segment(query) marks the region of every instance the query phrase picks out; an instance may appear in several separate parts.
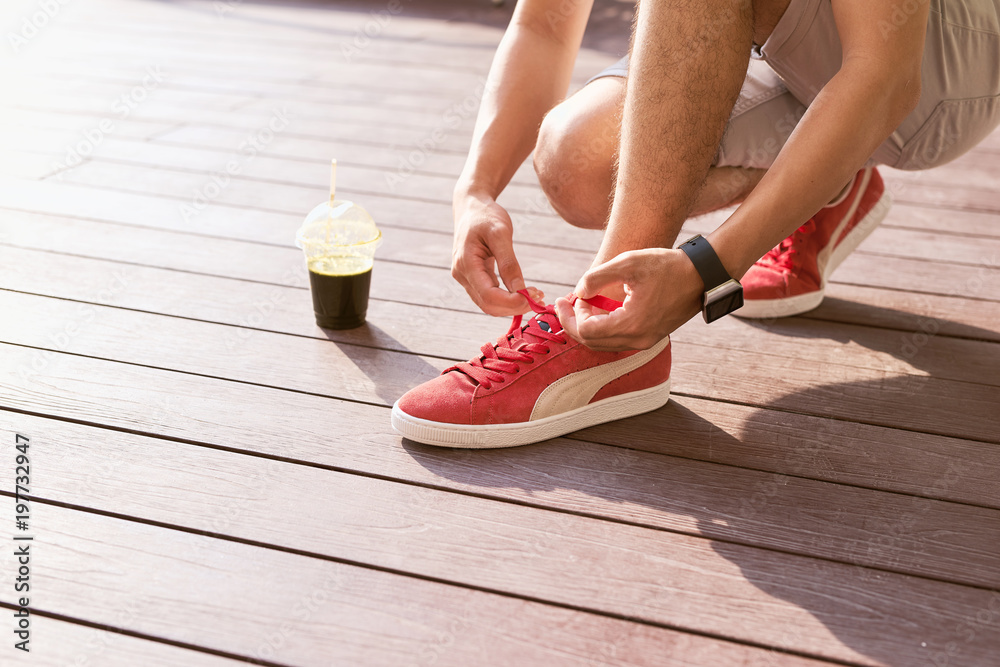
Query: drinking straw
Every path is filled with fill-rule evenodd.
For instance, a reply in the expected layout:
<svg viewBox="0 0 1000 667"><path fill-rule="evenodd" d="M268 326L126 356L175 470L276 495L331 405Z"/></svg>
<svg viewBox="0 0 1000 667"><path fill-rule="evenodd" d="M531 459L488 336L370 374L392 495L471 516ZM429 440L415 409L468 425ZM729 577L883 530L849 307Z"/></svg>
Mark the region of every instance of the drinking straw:
<svg viewBox="0 0 1000 667"><path fill-rule="evenodd" d="M336 182L336 169L337 163L336 158L332 159L330 186L330 196L331 208L335 198ZM332 220L327 222L326 229L326 243L328 246L330 241L329 237Z"/></svg>

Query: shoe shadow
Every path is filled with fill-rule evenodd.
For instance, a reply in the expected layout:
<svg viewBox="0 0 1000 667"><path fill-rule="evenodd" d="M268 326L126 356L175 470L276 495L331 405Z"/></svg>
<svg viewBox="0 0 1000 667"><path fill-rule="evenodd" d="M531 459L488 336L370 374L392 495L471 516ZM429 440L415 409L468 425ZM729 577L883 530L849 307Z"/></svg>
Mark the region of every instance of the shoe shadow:
<svg viewBox="0 0 1000 667"><path fill-rule="evenodd" d="M455 363L439 359L439 366L435 366L425 358L412 351L386 331L369 321L359 327L349 330L335 330L321 329L324 335L367 377L374 392L386 405L391 405L406 391L439 375L443 369ZM388 361L385 350L392 350L404 354L394 354Z"/></svg>
<svg viewBox="0 0 1000 667"><path fill-rule="evenodd" d="M755 407L679 395L653 413L590 428L557 440L506 450L452 450L402 442L416 462L458 488L567 512L707 538L719 560L703 567L726 574L736 565L740 573L717 594L733 604L714 604L708 633L838 660L904 666L919 664L985 664L1000 651L1000 593L995 601L988 588L1000 588L1000 521L993 509L1000 505L1000 427L995 410L1000 401L995 344L999 332L940 321L941 330L963 330L972 340L931 336L913 349L902 344L925 329L885 335L860 327L832 327L816 320L794 319L755 325L786 336L822 338L824 327L838 331L836 343L868 348L885 366L857 373L859 379L813 386L767 400ZM991 614L992 625L971 631L961 623L980 612ZM956 379L976 365L983 371L983 384ZM767 620L740 609L769 609ZM538 548L558 548L558 534Z"/></svg>

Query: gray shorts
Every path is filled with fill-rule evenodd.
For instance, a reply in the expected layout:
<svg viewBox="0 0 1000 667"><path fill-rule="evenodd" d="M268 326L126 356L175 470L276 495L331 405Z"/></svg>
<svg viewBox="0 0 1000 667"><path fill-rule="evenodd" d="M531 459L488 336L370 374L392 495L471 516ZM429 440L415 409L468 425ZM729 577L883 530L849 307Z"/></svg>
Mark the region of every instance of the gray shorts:
<svg viewBox="0 0 1000 667"><path fill-rule="evenodd" d="M922 66L921 97L916 108L875 152L869 162L909 170L927 169L948 162L972 148L1000 124L1000 0L930 0L930 12ZM718 166L769 167L807 107L839 69L843 54L830 0L793 0L765 44L754 48L747 76L714 163ZM922 0L901 0L893 20L905 21ZM596 76L627 76L628 61L626 57ZM887 23L879 28L889 32L894 26Z"/></svg>

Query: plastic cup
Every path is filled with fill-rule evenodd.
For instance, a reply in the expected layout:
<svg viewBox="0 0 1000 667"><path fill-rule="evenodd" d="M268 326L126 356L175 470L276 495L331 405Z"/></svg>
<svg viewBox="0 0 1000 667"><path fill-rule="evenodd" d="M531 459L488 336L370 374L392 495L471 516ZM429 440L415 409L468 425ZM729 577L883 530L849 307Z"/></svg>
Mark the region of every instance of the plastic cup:
<svg viewBox="0 0 1000 667"><path fill-rule="evenodd" d="M296 235L296 245L304 251L308 272L316 322L321 327L331 329L350 329L360 326L365 322L375 250L381 244L381 233L366 210L352 202L334 199L336 161L331 182L331 200L319 205L309 213Z"/></svg>

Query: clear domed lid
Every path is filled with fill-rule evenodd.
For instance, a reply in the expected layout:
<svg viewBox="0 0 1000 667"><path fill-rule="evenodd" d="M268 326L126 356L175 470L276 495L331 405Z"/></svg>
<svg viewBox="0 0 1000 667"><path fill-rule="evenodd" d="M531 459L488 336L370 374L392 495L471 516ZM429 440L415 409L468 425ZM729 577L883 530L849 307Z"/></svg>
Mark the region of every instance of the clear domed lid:
<svg viewBox="0 0 1000 667"><path fill-rule="evenodd" d="M381 233L369 213L363 208L350 201L340 200L321 203L309 213L296 235L296 245L308 251L308 246L351 246L375 243L381 240Z"/></svg>
<svg viewBox="0 0 1000 667"><path fill-rule="evenodd" d="M354 258L371 262L375 250L381 242L381 233L369 213L363 208L350 201L334 199L335 191L336 161L333 161L333 169L331 179L331 199L315 207L307 216L296 234L296 245L304 250L307 261L311 263L321 259Z"/></svg>

